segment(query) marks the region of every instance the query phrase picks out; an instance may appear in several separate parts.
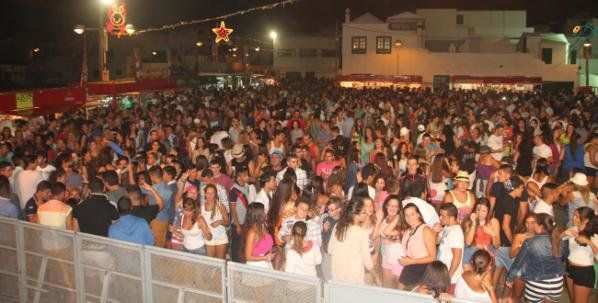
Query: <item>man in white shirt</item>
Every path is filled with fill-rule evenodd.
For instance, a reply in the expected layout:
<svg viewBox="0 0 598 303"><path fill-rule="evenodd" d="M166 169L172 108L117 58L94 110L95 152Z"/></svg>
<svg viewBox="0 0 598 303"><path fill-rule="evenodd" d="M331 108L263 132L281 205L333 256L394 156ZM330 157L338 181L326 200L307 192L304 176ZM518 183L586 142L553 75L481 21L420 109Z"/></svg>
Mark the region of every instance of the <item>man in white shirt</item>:
<svg viewBox="0 0 598 303"><path fill-rule="evenodd" d="M296 177L296 185L302 192L308 183L307 175L306 171L299 167L300 161L297 155L293 154L289 154L287 157L287 166L277 173L276 180L277 185L283 179L284 175L288 168L290 168L294 170Z"/></svg>
<svg viewBox="0 0 598 303"><path fill-rule="evenodd" d="M44 151L41 151L36 154L36 166L37 164L36 170L40 172L45 180L47 180L49 176L52 172L56 170L56 168L50 164L47 163L47 157Z"/></svg>
<svg viewBox="0 0 598 303"><path fill-rule="evenodd" d="M264 174L260 179L262 187L255 198L252 202L256 202L264 204L264 210L267 215L270 205L271 200L274 192L277 186L276 177L271 174Z"/></svg>
<svg viewBox="0 0 598 303"><path fill-rule="evenodd" d="M38 183L44 180L42 173L36 170L36 164L34 156L25 156L23 160L24 160L24 164L25 170L19 173L16 181L18 188L17 194L19 198L20 204L21 209L24 209L26 203L34 194L36 190Z"/></svg>
<svg viewBox="0 0 598 303"><path fill-rule="evenodd" d="M500 124L498 124L494 127L492 135L489 136L487 142L487 146L490 147L492 157L496 159L497 161L501 161L503 157L503 126Z"/></svg>
<svg viewBox="0 0 598 303"><path fill-rule="evenodd" d="M421 183L417 182L419 183L414 183L408 188L408 192L406 194L406 199L402 200L402 205L404 208L407 204L411 203L415 204L422 215L424 221L429 227L434 228L434 225L440 223L440 220L433 205L422 199L425 197L426 192L425 187L425 183Z"/></svg>
<svg viewBox="0 0 598 303"><path fill-rule="evenodd" d="M438 247L437 259L446 265L449 270L449 274L451 278L451 284L456 284L456 282L462 273L462 259L464 247L464 236L463 231L457 220L457 215L458 211L455 205L451 203L443 203L440 208L440 221L442 226L436 224L435 231L439 232L438 239L439 246Z"/></svg>

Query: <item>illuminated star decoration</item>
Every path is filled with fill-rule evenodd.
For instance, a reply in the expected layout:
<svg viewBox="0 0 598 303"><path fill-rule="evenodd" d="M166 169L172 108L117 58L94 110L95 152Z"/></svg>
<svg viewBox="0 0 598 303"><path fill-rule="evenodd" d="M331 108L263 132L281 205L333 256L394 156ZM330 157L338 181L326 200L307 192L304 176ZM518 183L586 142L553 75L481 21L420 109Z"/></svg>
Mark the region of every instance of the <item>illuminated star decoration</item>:
<svg viewBox="0 0 598 303"><path fill-rule="evenodd" d="M229 36L233 31L234 30L230 28L226 28L225 23L224 21L220 21L220 26L216 28L212 28L212 30L216 35L215 42L218 43L221 41L229 42Z"/></svg>

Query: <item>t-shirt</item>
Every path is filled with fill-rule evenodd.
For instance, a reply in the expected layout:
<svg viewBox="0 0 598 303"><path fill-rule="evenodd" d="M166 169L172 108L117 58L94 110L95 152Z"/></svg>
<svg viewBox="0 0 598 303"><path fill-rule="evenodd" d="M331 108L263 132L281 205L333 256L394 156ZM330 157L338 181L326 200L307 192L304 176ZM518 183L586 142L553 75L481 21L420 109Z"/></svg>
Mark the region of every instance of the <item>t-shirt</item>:
<svg viewBox="0 0 598 303"><path fill-rule="evenodd" d="M24 170L19 173L15 183L18 183L18 190L17 195L18 194L21 205L20 204L21 209L25 209L25 204L35 193L38 183L43 180L43 176L41 172L33 170Z"/></svg>
<svg viewBox="0 0 598 303"><path fill-rule="evenodd" d="M119 217L117 210L112 206L106 196L101 194L93 194L88 198L76 206L73 211L73 216L77 221L81 232L107 237L109 227L112 223L113 220L117 220Z"/></svg>
<svg viewBox="0 0 598 303"><path fill-rule="evenodd" d="M507 214L511 216L510 225L511 231L513 234L515 228L517 219L518 203L517 199L514 198L507 194L504 194L497 198L495 206L495 216L501 226L504 218ZM500 232L501 246L511 247L511 241L508 240L504 232L504 228L500 228Z"/></svg>
<svg viewBox="0 0 598 303"><path fill-rule="evenodd" d="M492 150L501 149L503 148L503 137L492 134L492 135L488 137L487 144ZM496 152L491 154L493 158L494 158L498 161L501 161L503 156L503 152L502 151L500 152Z"/></svg>
<svg viewBox="0 0 598 303"><path fill-rule="evenodd" d="M464 246L464 235L460 225L456 224L451 226L444 227L440 235L440 240L439 244L438 249L437 259L446 265L449 270L450 268L453 257L453 253L452 249L455 248L461 249L463 252ZM457 269L451 278L451 283L456 283L457 279L461 276L462 272L462 257L457 268Z"/></svg>
<svg viewBox="0 0 598 303"><path fill-rule="evenodd" d="M146 220L148 224L153 220L155 219L159 211L159 209L158 205L147 205L145 206L136 206L132 207L131 212L132 215L142 218Z"/></svg>
<svg viewBox="0 0 598 303"><path fill-rule="evenodd" d="M37 215L38 206L36 201L35 196L33 196L26 202L24 210L26 218L27 217L35 215Z"/></svg>
<svg viewBox="0 0 598 303"><path fill-rule="evenodd" d="M325 180L327 180L330 175L332 174L333 170L336 166L340 166L342 164L338 161L334 161L330 163L323 161L318 164L316 168L316 174L321 177Z"/></svg>

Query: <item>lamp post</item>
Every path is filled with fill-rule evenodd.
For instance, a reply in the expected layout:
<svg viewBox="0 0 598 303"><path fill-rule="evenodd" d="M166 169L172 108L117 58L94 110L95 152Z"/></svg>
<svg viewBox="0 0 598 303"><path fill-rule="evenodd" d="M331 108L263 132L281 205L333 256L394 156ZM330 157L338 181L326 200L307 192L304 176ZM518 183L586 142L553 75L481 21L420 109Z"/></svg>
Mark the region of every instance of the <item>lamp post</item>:
<svg viewBox="0 0 598 303"><path fill-rule="evenodd" d="M399 50L402 45L402 41L401 40L397 40L394 42L394 46L396 51L396 74L397 76L401 75L399 73Z"/></svg>
<svg viewBox="0 0 598 303"><path fill-rule="evenodd" d="M86 27L83 25L76 25L73 30L77 35L86 35L86 31L98 31L99 35L99 51L98 70L102 72L101 77L103 81L109 81L109 72L107 63L108 41L108 37L107 32L103 26L98 27L100 28L90 27ZM131 24L126 24L125 29L126 33L130 35L134 33L136 28Z"/></svg>
<svg viewBox="0 0 598 303"><path fill-rule="evenodd" d="M585 64L585 77L586 87L589 87L589 60L591 51L591 47L592 45L590 40L588 38L583 44L584 48Z"/></svg>

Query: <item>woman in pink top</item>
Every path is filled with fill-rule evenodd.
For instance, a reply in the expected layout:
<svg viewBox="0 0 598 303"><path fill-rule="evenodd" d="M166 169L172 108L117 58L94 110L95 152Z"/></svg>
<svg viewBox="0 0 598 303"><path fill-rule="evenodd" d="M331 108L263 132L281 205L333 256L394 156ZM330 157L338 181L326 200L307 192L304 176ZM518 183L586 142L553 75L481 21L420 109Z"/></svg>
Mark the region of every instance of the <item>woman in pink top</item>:
<svg viewBox="0 0 598 303"><path fill-rule="evenodd" d="M416 205L412 203L408 203L404 208L405 221L407 222L408 228L404 233L402 239L402 244L405 255L405 257L399 259L399 263L404 267L400 275L398 288L403 290L408 287L412 287L419 283L425 272L427 265L436 259L436 237L432 229L425 224L421 213Z"/></svg>
<svg viewBox="0 0 598 303"><path fill-rule="evenodd" d="M268 232L266 226L264 206L262 203L250 203L247 208L246 220L242 232L241 251L240 255L244 257L246 264L264 268L272 269L271 261L273 257L273 255L271 251L273 246L273 238Z"/></svg>

